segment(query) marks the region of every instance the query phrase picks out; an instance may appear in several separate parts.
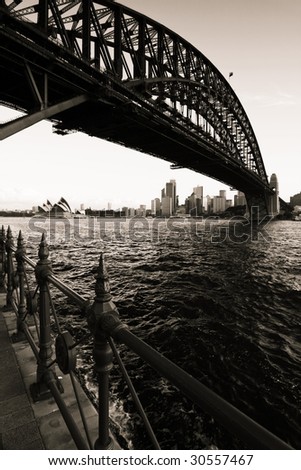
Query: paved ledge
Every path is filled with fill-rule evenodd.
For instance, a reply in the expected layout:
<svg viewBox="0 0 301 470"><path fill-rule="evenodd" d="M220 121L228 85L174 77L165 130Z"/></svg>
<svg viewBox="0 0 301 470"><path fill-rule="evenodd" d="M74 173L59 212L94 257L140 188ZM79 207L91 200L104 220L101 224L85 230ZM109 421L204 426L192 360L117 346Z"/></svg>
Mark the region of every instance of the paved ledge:
<svg viewBox="0 0 301 470"><path fill-rule="evenodd" d="M16 332L16 317L14 312L5 310L6 294L0 293L0 434L0 449L27 449L36 450L40 449L55 450L76 450L74 442L53 398L38 402L33 402L29 390L29 386L36 381L36 359L27 341L21 341L13 344L10 338L12 334ZM98 436L98 414L78 383L77 388L84 411L93 444ZM77 406L75 397L69 376L63 376L62 381L64 389L63 396L68 407L83 436L85 435ZM57 368L58 377L61 373Z"/></svg>

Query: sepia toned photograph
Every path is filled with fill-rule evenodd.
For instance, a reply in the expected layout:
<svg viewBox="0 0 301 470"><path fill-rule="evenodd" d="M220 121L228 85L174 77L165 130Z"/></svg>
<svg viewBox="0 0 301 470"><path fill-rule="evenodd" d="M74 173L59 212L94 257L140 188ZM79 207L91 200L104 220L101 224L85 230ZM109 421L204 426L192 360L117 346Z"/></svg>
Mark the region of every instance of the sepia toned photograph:
<svg viewBox="0 0 301 470"><path fill-rule="evenodd" d="M301 446L300 384L301 372L301 208L300 145L301 3L297 0L163 0L0 0L0 360L0 450L65 451L86 450L78 460L45 460L45 465L97 465L187 467L212 465L253 467L253 450L299 450ZM153 450L173 452L155 454Z"/></svg>

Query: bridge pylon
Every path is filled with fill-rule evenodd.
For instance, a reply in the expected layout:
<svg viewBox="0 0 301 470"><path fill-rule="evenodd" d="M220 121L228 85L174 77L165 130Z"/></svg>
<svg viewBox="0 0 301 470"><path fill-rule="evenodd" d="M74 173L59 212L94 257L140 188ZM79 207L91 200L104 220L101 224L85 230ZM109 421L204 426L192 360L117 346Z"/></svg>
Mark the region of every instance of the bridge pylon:
<svg viewBox="0 0 301 470"><path fill-rule="evenodd" d="M245 193L245 198L246 198L248 214L250 218L255 219L259 219L258 222L270 214L269 207L269 203L270 193L267 191L260 193Z"/></svg>

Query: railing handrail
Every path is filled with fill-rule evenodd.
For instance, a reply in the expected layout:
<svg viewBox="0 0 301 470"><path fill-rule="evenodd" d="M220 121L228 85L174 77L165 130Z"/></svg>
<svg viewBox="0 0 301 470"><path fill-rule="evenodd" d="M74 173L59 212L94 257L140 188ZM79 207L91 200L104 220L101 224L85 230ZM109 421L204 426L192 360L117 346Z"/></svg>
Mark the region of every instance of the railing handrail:
<svg viewBox="0 0 301 470"><path fill-rule="evenodd" d="M51 273L51 264L48 260L48 248L43 236L39 251L39 261L36 263L28 257L25 253L21 231L19 233L17 249L13 244L13 239L10 227L8 227L6 243L3 237L4 227L2 227L2 231L0 239L0 247L1 257L3 257L3 248L6 247L7 257L7 273L10 280L9 292L7 292L7 305L11 306L17 315L17 335L21 333L20 340L25 335L37 360L37 382L31 384L30 389L34 401L48 398L47 389L50 391L58 407L73 440L79 450L88 450L89 446L82 435L61 394L63 390L59 383L53 367L50 326L50 303L48 283L48 274ZM35 271L36 279L40 292L40 327L39 346L37 346L31 333L25 321L26 314L25 303L24 274L25 270L24 263L30 265ZM19 304L17 307L13 294L13 290L17 287L13 285L13 270L12 255L14 252L17 262L17 274L19 274ZM62 289L64 293L68 292L69 296L73 294L73 300L82 301L82 297L77 295L74 291L53 276L54 284L57 280L57 287Z"/></svg>
<svg viewBox="0 0 301 470"><path fill-rule="evenodd" d="M256 449L272 449L277 450L291 449L290 446L246 415L185 371L147 344L126 328L121 328L111 335L119 341L127 346L140 357L146 361L149 365L167 379L181 391L187 397L231 431Z"/></svg>
<svg viewBox="0 0 301 470"><path fill-rule="evenodd" d="M52 284L59 290L81 307L85 307L89 301L69 287L55 276L51 274L47 276L47 278L48 282Z"/></svg>
<svg viewBox="0 0 301 470"><path fill-rule="evenodd" d="M108 376L112 360L112 349L108 342L113 338L124 344L175 386L194 403L201 408L242 440L256 449L272 449L276 450L293 449L289 445L249 417L175 364L138 337L128 329L127 325L120 320L119 313L111 297L107 274L104 266L102 254L97 272L95 289L96 295L93 303L80 295L57 278L52 272L51 264L48 258L48 248L43 234L39 252L39 260L37 264L26 255L22 248L23 239L20 232L17 250L13 246L11 232L8 231L6 246L3 237L3 228L2 231L0 252L5 245L9 258L14 251L18 262L18 272L21 272L21 260L34 268L38 284L40 288L40 308L44 307L49 310L49 305L44 305L50 290L46 287L48 282L52 284L68 297L85 309L89 328L94 337L94 350L95 368L101 380L99 386L105 403L98 412L106 426L99 426L100 444L97 440L94 448L105 449L109 441L108 434ZM54 379L54 374L48 368L47 361L51 360L48 356L44 368L44 372L47 378L47 384L53 395L60 409L74 440L81 449L87 448L64 404ZM48 353L47 332L44 338L45 349L42 354L46 357ZM7 268L11 269L12 262L11 258ZM28 330L24 328L26 336L30 336ZM43 320L49 321L46 314Z"/></svg>
<svg viewBox="0 0 301 470"><path fill-rule="evenodd" d="M79 294L67 285L54 275L52 274L47 274L47 280L52 284L60 291L63 293L72 300L79 306L84 308L87 304L88 300L84 297ZM33 268L37 267L36 266L36 263L30 258L26 255L23 254L22 257L23 261ZM16 248L12 248L12 252L16 252Z"/></svg>

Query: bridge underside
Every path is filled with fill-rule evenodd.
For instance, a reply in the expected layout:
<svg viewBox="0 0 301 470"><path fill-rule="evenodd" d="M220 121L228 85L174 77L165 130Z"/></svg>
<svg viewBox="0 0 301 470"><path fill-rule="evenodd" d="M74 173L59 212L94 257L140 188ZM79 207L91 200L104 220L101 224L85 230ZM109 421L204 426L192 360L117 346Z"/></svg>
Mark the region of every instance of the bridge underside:
<svg viewBox="0 0 301 470"><path fill-rule="evenodd" d="M258 178L254 177L254 181L250 180L250 174L237 163L230 163L227 158L219 149L215 149L211 143L201 144L191 131L183 126L170 122L167 117L158 113L150 105L148 109L143 108L131 91L126 89L120 90L120 85L116 84L105 75L96 78L77 72L74 67L66 67L65 64L48 57L38 55L33 51L29 58L26 50L27 62L24 61L20 45L12 42L4 48L1 38L0 91L0 102L31 114L40 112L41 104L36 99L25 63L29 64L37 87L42 97L47 83L47 103L57 103L86 94L90 96L89 100L68 110L54 114L49 117L58 133L77 130L93 136L123 145L168 161L180 167L188 168L215 178L245 192L258 193ZM52 71L49 65L49 59L52 63ZM17 49L14 56L13 49Z"/></svg>
<svg viewBox="0 0 301 470"><path fill-rule="evenodd" d="M63 50L56 42L50 42L34 27L24 24L24 38L20 37L23 25L17 35L0 27L0 103L24 111L35 123L40 119L50 119L53 123L55 132L64 134L75 130L137 150L174 163L176 167L187 168L214 178L245 193L249 201L260 200L267 211L268 188L266 182L261 180L258 174L251 172L238 160L229 158L228 154L211 140L201 139L194 128L183 121L177 121L145 99L143 95L108 73L95 69L67 50ZM14 133L23 128L21 124L16 123ZM43 41L47 43L47 47L43 47Z"/></svg>
<svg viewBox="0 0 301 470"><path fill-rule="evenodd" d="M107 105L103 103L89 102L56 116L59 122L55 127L57 132L76 129L96 137L111 141L174 163L176 167L188 168L221 181L226 181L235 188L254 193L258 193L258 181L252 182L248 173L243 171L240 165L231 165L227 160L226 155L222 155L220 151L212 148L209 144L202 145L183 128L170 125L154 114L130 103L122 103L116 106ZM97 120L93 117L97 115Z"/></svg>

